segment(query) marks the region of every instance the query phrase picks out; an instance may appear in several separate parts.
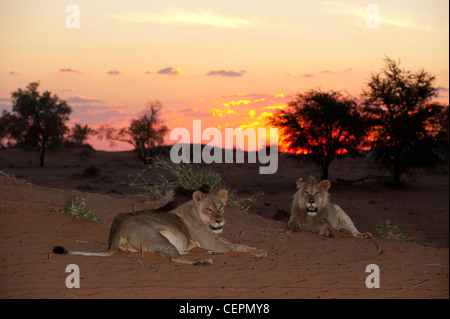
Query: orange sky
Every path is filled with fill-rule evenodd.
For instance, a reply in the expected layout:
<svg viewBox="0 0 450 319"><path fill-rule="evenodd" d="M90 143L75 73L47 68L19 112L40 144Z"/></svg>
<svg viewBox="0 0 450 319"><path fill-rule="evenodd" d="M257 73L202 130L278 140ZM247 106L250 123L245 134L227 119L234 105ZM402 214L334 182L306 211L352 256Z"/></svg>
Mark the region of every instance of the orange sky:
<svg viewBox="0 0 450 319"><path fill-rule="evenodd" d="M402 61L401 67L414 71L423 68L436 76L436 86L440 88L440 100L448 104L449 76L449 5L447 0L410 1L379 1L368 7L368 1L299 1L295 0L161 1L26 1L0 0L0 110L11 108L10 93L34 81L41 81L41 90L49 90L67 101L73 109L70 123L88 124L93 127L103 124L124 125L142 112L148 99L160 100L164 107L163 118L170 129L178 127L191 127L193 119L202 119L202 127L234 128L263 127L272 112L283 107L293 94L314 88L344 90L354 96L359 96L371 73L381 69L385 55ZM72 2L79 10L79 28L72 28L76 12L65 9ZM110 145L93 140L92 144L99 149L110 149ZM118 145L115 150L123 149L124 145Z"/></svg>

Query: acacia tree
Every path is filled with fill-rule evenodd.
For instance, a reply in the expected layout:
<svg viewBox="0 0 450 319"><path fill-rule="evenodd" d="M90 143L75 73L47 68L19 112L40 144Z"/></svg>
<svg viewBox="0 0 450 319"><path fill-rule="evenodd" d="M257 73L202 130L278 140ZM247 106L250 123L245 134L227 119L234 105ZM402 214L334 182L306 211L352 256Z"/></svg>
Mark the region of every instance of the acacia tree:
<svg viewBox="0 0 450 319"><path fill-rule="evenodd" d="M65 123L68 121L71 109L64 100L60 100L58 96L46 91L41 94L38 90L39 82L31 82L25 90L19 89L11 94L13 102L12 113L4 112L3 116L9 120L8 129L11 136L18 144L37 148L39 154L40 166L44 166L44 159L46 151L48 147L62 142L65 134L69 131Z"/></svg>
<svg viewBox="0 0 450 319"><path fill-rule="evenodd" d="M336 91L324 92L317 90L311 90L305 93L297 95L294 100L288 103L289 107L276 113L272 119L271 124L281 129L283 136L291 151L306 150L310 159L320 167L322 179L327 179L329 175L329 165L337 155L344 153L354 153L362 144L367 129L365 118L358 110L358 106L355 100Z"/></svg>
<svg viewBox="0 0 450 319"><path fill-rule="evenodd" d="M0 118L0 149L5 148L12 147L13 143L10 131L11 115L7 111L3 111L2 115Z"/></svg>
<svg viewBox="0 0 450 319"><path fill-rule="evenodd" d="M71 129L71 133L68 138L69 141L74 143L76 145L83 145L90 136L94 135L97 132L91 128L87 125L85 125L75 124Z"/></svg>
<svg viewBox="0 0 450 319"><path fill-rule="evenodd" d="M119 129L109 126L102 126L97 130L98 138L101 139L105 138L111 142L118 141L125 142L133 145L139 156L142 161L147 164L153 153L154 148L163 144L165 134L169 131L160 118L161 114L162 104L158 101L149 101L146 106L146 109L141 117L132 120L129 126L125 128Z"/></svg>
<svg viewBox="0 0 450 319"><path fill-rule="evenodd" d="M411 168L417 167L434 166L443 158L448 149L448 124L445 119L448 113L448 107L432 101L437 95L438 89L433 85L436 78L424 70L420 70L415 73L399 68L400 63L386 57L384 67L381 72L372 74L363 95L368 99L364 109L370 117L372 124L372 134L374 138L370 145L374 152L375 158L382 166L390 170L395 184L400 184L402 175Z"/></svg>

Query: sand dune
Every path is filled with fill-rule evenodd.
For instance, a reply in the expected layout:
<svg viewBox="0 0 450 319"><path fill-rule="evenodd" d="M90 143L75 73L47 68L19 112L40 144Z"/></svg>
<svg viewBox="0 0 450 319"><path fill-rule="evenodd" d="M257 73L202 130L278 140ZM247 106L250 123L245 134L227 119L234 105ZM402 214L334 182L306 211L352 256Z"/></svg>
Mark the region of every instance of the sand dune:
<svg viewBox="0 0 450 319"><path fill-rule="evenodd" d="M285 219L278 221L271 218L280 209L288 210L297 175L310 171L311 167L296 168L293 164L285 164L276 179L266 183L244 164L234 164L235 171L228 174L223 167L212 167L224 175L225 184L229 184L241 195L264 192L248 211L240 211L236 208L227 208L227 222L222 237L267 250L269 254L268 258L257 259L248 254L234 253L213 255L214 265L200 267L171 263L165 258L151 254L117 252L112 258L56 255L51 253L53 245L61 245L71 249L90 250L104 250L107 246L109 230L115 216L135 210L158 209L147 202L146 194L140 196L136 190L125 193L120 181L128 171L135 171L141 167L139 162L128 161L132 154L89 153L84 161L80 161L80 153L49 155L48 166L39 171L23 155L13 162L12 155L17 156L17 150L0 151L0 167L3 171L0 178L0 298L247 298L449 298L448 263L448 176L427 176L422 184L424 193L415 187L397 190L375 185L352 186L338 185L331 191L333 198L345 207L361 231L373 231L374 223L388 216L404 225L406 233L415 238L409 241L385 240L378 236L365 240L354 238L345 233L331 239L308 233L285 233ZM86 221L76 221L61 212L67 201L74 196L86 198L88 207L100 217L103 223L99 225ZM68 275L65 271L68 264L79 265L81 279L79 288L68 289L64 283ZM364 283L368 274L365 270L368 264L377 264L380 270L380 288L368 289ZM423 204L421 196L430 195L426 210L430 209L442 216L428 217L419 206ZM93 164L100 171L92 176L76 176L74 170L80 173ZM195 249L186 257L195 258L211 258L202 249ZM373 193L373 197L352 200L351 194ZM75 189L79 184L98 188L89 192ZM231 182L239 176L246 185ZM444 188L439 195L435 190ZM61 157L68 159L63 164ZM380 214L373 216L378 209Z"/></svg>

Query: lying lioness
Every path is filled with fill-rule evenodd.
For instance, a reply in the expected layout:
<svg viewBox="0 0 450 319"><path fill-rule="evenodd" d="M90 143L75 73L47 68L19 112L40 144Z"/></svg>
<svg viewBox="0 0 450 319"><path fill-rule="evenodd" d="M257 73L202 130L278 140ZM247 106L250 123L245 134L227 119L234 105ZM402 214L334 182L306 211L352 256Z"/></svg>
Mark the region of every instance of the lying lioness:
<svg viewBox="0 0 450 319"><path fill-rule="evenodd" d="M356 228L349 216L344 212L340 206L329 202L329 195L328 190L332 184L327 180L323 180L318 184L314 177L310 177L308 182L304 182L301 177L298 179L297 184L298 191L296 192L292 203L291 214L288 224L288 230L295 231L308 231L328 236L333 236L335 232L343 229L349 231L353 236L361 238L369 238L373 235L369 233L360 233Z"/></svg>
<svg viewBox="0 0 450 319"><path fill-rule="evenodd" d="M199 191L194 192L192 200L183 204L169 212L150 212L140 215L130 216L121 223L114 234L109 249L101 252L73 251L60 247L54 247L53 252L59 254L95 256L111 256L118 250L130 252L143 252L147 251L164 256L175 262L197 265L213 264L212 259L203 259L192 261L180 257L196 246L214 253L224 253L233 251L250 253L257 257L266 257L268 252L241 244L229 242L216 236L216 234L221 233L225 222L224 215L224 208L228 195L227 190L223 189L215 195L206 195Z"/></svg>

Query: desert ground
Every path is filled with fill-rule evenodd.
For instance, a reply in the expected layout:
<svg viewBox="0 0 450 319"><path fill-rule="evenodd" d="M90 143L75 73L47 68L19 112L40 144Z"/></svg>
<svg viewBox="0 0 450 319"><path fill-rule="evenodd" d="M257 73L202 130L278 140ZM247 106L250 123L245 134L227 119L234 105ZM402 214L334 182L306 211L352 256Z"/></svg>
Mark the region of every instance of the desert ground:
<svg viewBox="0 0 450 319"><path fill-rule="evenodd" d="M52 247L59 244L69 249L100 251L107 248L110 228L116 215L149 209L161 209L154 203L154 194L122 184L144 168L134 152L100 152L83 147L48 152L45 167L39 167L36 153L17 149L0 150L0 298L56 298L67 299L90 298L206 298L268 298L272 299L323 298L449 298L449 180L448 167L418 171L402 186L394 186L376 178L348 184L340 180L356 180L370 173L368 158L342 158L335 161L330 169L331 199L347 212L361 232L371 232L374 236L369 239L358 239L343 231L331 239L307 232L285 233L292 197L296 189L296 181L299 177L318 176L318 170L313 164L305 162L296 163L280 153L278 171L272 175L259 175L259 164L201 164L199 169L209 169L220 174L224 184L240 198L254 197L247 210L226 207L226 223L221 236L231 241L244 243L268 251L268 257L259 259L244 253L218 254L211 256L201 249L194 249L186 258L213 258L212 266L195 266L173 263L163 257L148 253L118 253L111 257L67 256L52 254ZM61 212L69 200L77 196L86 200L87 207L103 220L101 224L85 221L77 221ZM395 221L403 227L407 240L385 240L375 232L376 223L383 220ZM380 269L380 288L367 288L365 283L368 274L365 267L375 263ZM69 274L65 267L75 263L80 269L80 288L67 288L65 282Z"/></svg>

